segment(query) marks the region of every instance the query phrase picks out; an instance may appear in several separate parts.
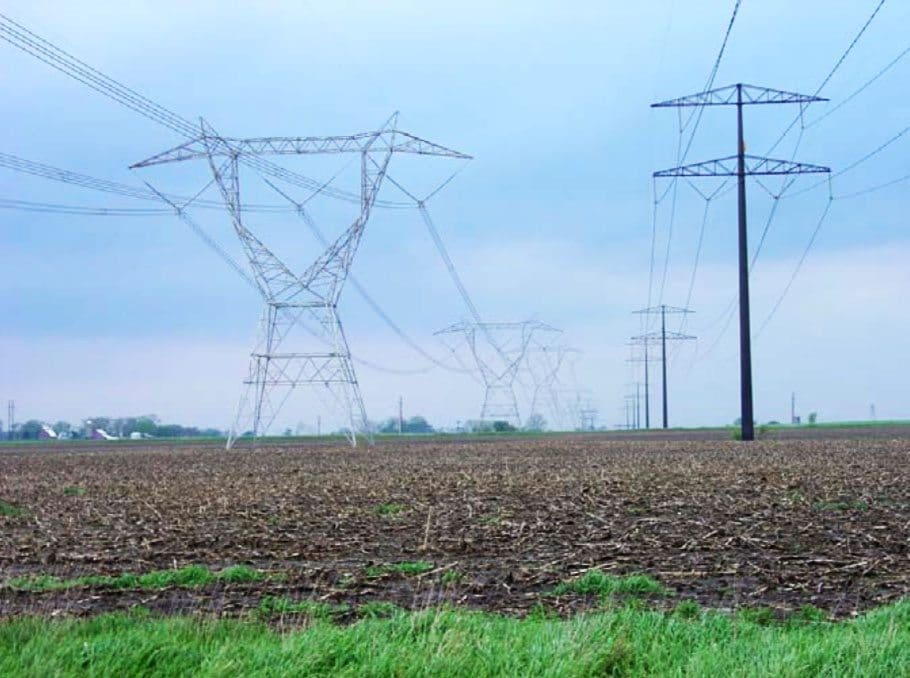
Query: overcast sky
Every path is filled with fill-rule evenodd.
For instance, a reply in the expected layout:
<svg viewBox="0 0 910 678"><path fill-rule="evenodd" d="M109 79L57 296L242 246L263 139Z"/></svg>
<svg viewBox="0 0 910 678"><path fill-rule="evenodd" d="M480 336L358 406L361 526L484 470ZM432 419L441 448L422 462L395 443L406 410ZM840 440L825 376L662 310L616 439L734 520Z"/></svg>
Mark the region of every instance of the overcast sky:
<svg viewBox="0 0 910 678"><path fill-rule="evenodd" d="M555 2L54 2L10 0L3 12L87 63L191 120L204 115L222 134L237 136L345 134L374 129L399 109L401 129L475 156L472 162L395 157L390 173L420 193L462 169L427 205L480 312L487 320L539 319L563 330L562 341L580 350L561 382L597 404L601 426L624 422L623 398L640 375L629 364L628 338L644 329L632 312L650 302L682 306L687 300L706 200L685 182L658 204L654 275L650 276L654 171L677 165L680 120L675 109L649 109L649 103L700 91L707 80L729 21L733 1ZM90 217L3 210L0 220L0 398L17 400L18 418L78 420L87 416L155 413L170 422L227 427L236 404L261 304L255 293L175 217ZM906 182L860 196L842 197L908 174L908 136L831 181L835 198L804 264L778 311L754 340L755 410L759 421L788 419L791 391L803 416L816 410L822 420L867 418L873 403L879 418L906 417L909 314L901 302L910 285ZM204 165L129 171L128 165L181 142L181 138L96 93L5 43L0 43L3 153L137 186L145 179L175 193L192 194L207 182ZM820 94L832 102L812 105L772 156L829 166L837 173L910 125L909 55L856 97L821 119L906 49L910 3L890 0ZM706 195L720 188L708 211L685 331L699 338L676 351L669 365L671 425L728 424L738 416L737 326L723 316L736 290L735 192L711 178L693 185ZM815 93L879 0L743 0L714 84L745 83ZM433 331L469 317L416 210L376 209L352 272L394 321L429 353L451 359ZM780 199L753 273L753 329L757 332L778 300L828 203L828 188L812 176L797 180ZM406 414L422 414L441 426L478 416L483 391L470 377L437 369L405 376L356 365L369 417L392 416L402 395ZM432 367L393 333L349 286L340 307L353 352L365 361L404 371ZM140 207L146 204L0 169L0 198L103 207ZM251 215L248 225L294 267L303 269L320 251L302 221L290 215ZM735 154L735 110L714 107L701 117L687 163ZM754 106L746 109L746 150L762 156L799 112L794 106ZM750 245L756 247L782 182L774 178L749 185ZM288 160L297 172L358 185L346 158L323 161ZM312 214L328 234L338 234L354 217L350 205L315 199ZM241 257L224 213L207 210L197 218L233 255ZM314 425L318 412L307 403L289 404L278 425ZM255 200L281 202L253 176L243 184ZM400 201L402 194L386 183L381 198Z"/></svg>

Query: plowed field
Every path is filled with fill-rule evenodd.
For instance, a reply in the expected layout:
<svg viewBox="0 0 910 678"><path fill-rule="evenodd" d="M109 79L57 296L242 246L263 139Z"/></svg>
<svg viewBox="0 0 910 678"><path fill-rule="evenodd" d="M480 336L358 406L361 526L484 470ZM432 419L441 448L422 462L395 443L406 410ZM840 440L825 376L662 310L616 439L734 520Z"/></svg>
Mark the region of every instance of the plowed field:
<svg viewBox="0 0 910 678"><path fill-rule="evenodd" d="M141 604L157 611L235 614L257 606L269 595L357 607L376 600L413 608L442 601L521 615L538 603L563 613L597 604L581 594L549 595L556 584L595 568L619 575L646 573L675 593L650 600L657 607L692 598L709 607L771 606L785 611L809 603L842 617L910 594L910 439L771 440L747 444L728 442L618 441L568 438L485 442L386 442L369 451L327 446L304 446L225 452L210 448L131 448L114 445L75 450L32 447L0 455L0 505L15 508L0 513L0 617L28 612L89 614ZM137 574L201 564L215 571L240 563L267 572L268 580L146 590L87 584L61 590L27 591L8 582L48 575L64 580L89 575ZM423 562L422 572L397 572L394 564Z"/></svg>

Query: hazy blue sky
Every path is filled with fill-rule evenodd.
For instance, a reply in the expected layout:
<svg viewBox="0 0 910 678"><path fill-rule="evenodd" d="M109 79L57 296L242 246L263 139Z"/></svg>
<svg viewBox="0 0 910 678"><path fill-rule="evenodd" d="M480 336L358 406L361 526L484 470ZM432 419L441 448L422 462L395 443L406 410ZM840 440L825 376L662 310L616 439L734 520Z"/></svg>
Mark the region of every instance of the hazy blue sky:
<svg viewBox="0 0 910 678"><path fill-rule="evenodd" d="M650 110L649 103L698 91L705 84L729 19L733 1L555 2L12 2L2 11L81 59L191 120L202 114L225 134L235 136L341 134L373 129L399 109L401 128L476 156L429 206L481 314L496 321L538 318L563 329L565 341L580 349L574 374L600 408L600 424L619 423L630 372L626 340L641 328L632 311L647 303L652 219L652 171L677 164L678 119L675 110ZM0 223L0 399L16 398L21 418L67 418L152 412L173 421L226 427L238 395L260 306L255 294L174 217L76 217L1 210ZM865 418L873 402L880 417L907 417L907 310L900 301L909 287L906 183L835 203L791 292L755 343L756 414L761 421L788 418L790 392L796 390L800 412L818 411L821 419ZM1 42L3 152L112 180L156 182L173 192L191 193L207 181L204 166L129 171L128 165L178 143L181 139ZM714 85L742 82L810 93L817 89L878 0L744 0ZM910 3L890 0L823 92L833 102L809 107L796 158L840 170L910 125L909 56L845 106L813 124L906 48ZM730 423L738 414L737 326L718 321L735 291L735 191L711 202L687 330L700 339L676 353L670 367L672 424ZM352 270L401 327L433 353L446 352L431 332L467 316L416 211L376 210ZM407 411L446 425L477 416L482 392L471 379L438 371L402 377L358 367L368 410L374 419L391 415L401 394ZM827 202L826 187L789 197L816 179L804 178L781 200L753 274L753 324L758 329L785 285ZM341 304L353 352L368 360L401 370L427 366L348 288ZM663 301L685 304L705 202L688 185L679 185ZM143 207L130 201L0 169L0 198L98 206ZM305 266L318 250L301 222L289 215L251 218L250 226L296 266ZM840 196L908 174L908 138L832 181ZM688 162L735 153L734 110L720 107L704 113ZM756 106L746 110L747 151L763 155L798 111L789 106ZM459 163L411 158L391 170L421 191L459 167ZM761 186L750 184L751 245L756 245L773 201ZM659 206L654 302L659 301L670 214L668 198ZM326 204L313 210L327 232L336 233L353 217L348 206ZM224 213L205 211L198 219L236 254ZM293 169L325 179L346 161L292 161ZM289 409L281 423L315 422L315 411L305 405ZM772 155L791 158L799 126ZM275 195L249 181L253 197L276 202ZM697 186L707 193L719 184L706 180ZM382 198L401 198L388 184Z"/></svg>

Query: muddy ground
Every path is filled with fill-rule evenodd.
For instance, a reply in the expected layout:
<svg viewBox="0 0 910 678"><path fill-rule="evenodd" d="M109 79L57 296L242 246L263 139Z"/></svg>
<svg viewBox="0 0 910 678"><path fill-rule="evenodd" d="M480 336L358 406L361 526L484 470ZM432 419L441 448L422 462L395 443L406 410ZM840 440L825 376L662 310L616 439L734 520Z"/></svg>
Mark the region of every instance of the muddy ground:
<svg viewBox="0 0 910 678"><path fill-rule="evenodd" d="M910 439L881 437L769 440L748 444L725 441L629 441L606 438L521 439L480 442L385 442L372 451L298 445L225 452L212 447L170 446L25 447L0 454L0 501L23 510L21 515L0 515L0 584L16 577L47 574L67 578L91 574L138 573L197 564L215 568L244 563L278 576L275 581L147 591L84 587L55 592L27 592L0 585L0 617L32 612L90 614L139 604L162 612L244 613L268 594L356 605L385 600L413 609L442 601L520 615L540 602L563 613L597 604L582 595L549 596L553 586L595 567L614 574L647 573L676 594L649 600L658 607L691 598L708 607L772 606L784 611L810 603L842 618L910 594ZM418 560L433 563L428 573L369 575L367 568Z"/></svg>

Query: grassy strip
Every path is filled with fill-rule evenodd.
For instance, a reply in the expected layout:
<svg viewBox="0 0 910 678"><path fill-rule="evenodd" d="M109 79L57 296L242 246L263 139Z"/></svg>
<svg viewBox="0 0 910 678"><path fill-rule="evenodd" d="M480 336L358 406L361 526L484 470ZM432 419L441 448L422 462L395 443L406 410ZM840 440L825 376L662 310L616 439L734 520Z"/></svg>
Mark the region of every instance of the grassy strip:
<svg viewBox="0 0 910 678"><path fill-rule="evenodd" d="M13 518L25 515L25 511L19 507L1 500L0 501L0 516L11 517Z"/></svg>
<svg viewBox="0 0 910 678"><path fill-rule="evenodd" d="M321 601L302 599L297 601L287 597L265 596L256 610L256 615L260 618L266 620L273 620L287 616L301 616L313 620L333 622L340 621L342 617L356 611L357 616L361 618L385 618L400 614L407 614L404 610L396 604L385 601L368 601L357 606L356 610L347 604L332 604Z"/></svg>
<svg viewBox="0 0 910 678"><path fill-rule="evenodd" d="M329 621L350 611L350 606L344 604L335 605L319 601L306 600L306 599L295 601L287 597L266 596L260 603L257 612L259 616L267 619L287 615L299 615L319 620Z"/></svg>
<svg viewBox="0 0 910 678"><path fill-rule="evenodd" d="M376 506L374 510L377 515L384 516L393 516L397 515L403 511L405 507L403 505L395 503L384 503Z"/></svg>
<svg viewBox="0 0 910 678"><path fill-rule="evenodd" d="M433 610L366 619L346 627L319 621L292 634L275 632L263 624L233 620L203 621L183 617L155 619L140 614L108 615L87 620L48 621L37 617L0 622L0 675L107 676L111 675L200 676L266 675L331 676L575 676L608 675L651 676L680 675L793 676L801 675L880 676L903 675L910 664L910 602L902 602L840 624L795 624L766 626L720 613L700 613L690 620L677 615L630 608L580 616L567 620L534 617L523 619L455 610Z"/></svg>
<svg viewBox="0 0 910 678"><path fill-rule="evenodd" d="M658 582L647 575L639 574L624 576L611 575L595 569L588 572L576 579L557 585L551 592L555 595L563 595L569 593L575 593L585 595L597 595L604 597L616 594L639 595L669 595L671 592Z"/></svg>
<svg viewBox="0 0 910 678"><path fill-rule="evenodd" d="M215 572L203 566L193 565L178 569L155 571L139 575L127 572L115 576L107 575L93 575L67 579L46 575L13 578L4 583L4 587L15 590L39 592L44 591L54 591L89 586L101 586L119 589L161 589L175 586L187 588L199 587L215 582L239 583L263 581L272 578L269 574L241 565L234 566Z"/></svg>

